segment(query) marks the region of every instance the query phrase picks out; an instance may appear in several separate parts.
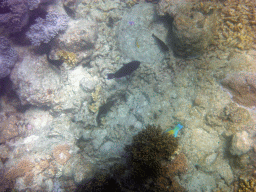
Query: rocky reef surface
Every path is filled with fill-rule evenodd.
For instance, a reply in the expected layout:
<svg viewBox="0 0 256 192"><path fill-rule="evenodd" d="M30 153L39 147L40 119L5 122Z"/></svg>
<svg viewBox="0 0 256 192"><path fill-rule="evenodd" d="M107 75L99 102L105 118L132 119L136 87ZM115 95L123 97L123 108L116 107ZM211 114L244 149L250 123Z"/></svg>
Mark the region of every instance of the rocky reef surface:
<svg viewBox="0 0 256 192"><path fill-rule="evenodd" d="M13 35L9 35L9 27L5 30L0 28L11 42L13 47L19 56L8 77L1 79L0 112L0 192L9 189L39 191L94 191L101 182L99 189L114 184L118 190L149 191L223 191L244 190L255 187L252 183L256 177L256 115L255 106L256 48L254 42L249 46L244 45L247 40L240 41L238 36L233 37L239 44L230 42L219 34L227 24L228 10L232 6L238 13L242 12L236 1L214 2L196 0L192 3L185 0L139 1L67 0L59 1L50 4L46 1L38 1L29 13L34 14L33 9L43 10L47 13L56 9L68 19L67 28L62 32L54 33L51 37L49 53L42 51L44 45L37 46L28 43L29 39L19 42ZM107 79L107 74L114 73L125 64L136 59L141 62L140 67L128 77L117 79ZM161 133L170 128L174 128L178 123L184 127L179 130L174 143ZM251 17L240 21L242 28L256 29ZM243 8L255 18L255 8L246 3ZM145 176L145 169L155 171L151 179ZM130 174L140 181L132 183L133 179L127 181ZM161 47L162 43L170 49L165 53ZM54 65L54 61L62 61L61 65ZM25 23L17 29L25 30ZM251 38L250 33L245 33L245 38ZM158 37L161 43L154 38L152 34ZM232 26L225 31L233 31ZM218 14L223 16L218 21Z"/></svg>

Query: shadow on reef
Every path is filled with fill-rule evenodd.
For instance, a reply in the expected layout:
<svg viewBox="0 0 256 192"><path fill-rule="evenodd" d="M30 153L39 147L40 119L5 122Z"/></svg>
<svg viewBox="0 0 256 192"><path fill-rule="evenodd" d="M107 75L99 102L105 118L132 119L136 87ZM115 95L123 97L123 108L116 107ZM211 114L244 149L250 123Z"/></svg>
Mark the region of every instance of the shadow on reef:
<svg viewBox="0 0 256 192"><path fill-rule="evenodd" d="M82 182L75 191L80 192L103 192L107 191L118 192L162 192L183 191L180 186L174 185L173 180L170 175L170 170L168 170L168 158L174 153L178 146L178 140L167 133L163 133L161 128L159 127L148 125L146 128L133 137L132 144L125 147L126 155L122 157L124 163L117 163L110 168L106 173L99 172L95 174L93 179Z"/></svg>
<svg viewBox="0 0 256 192"><path fill-rule="evenodd" d="M13 88L13 85L11 81L9 76L6 77L1 79L0 80L0 99L1 99L3 103L2 103L0 103L0 112L2 112L4 107L4 103L14 107L17 111L18 112L24 112L31 106L29 105L22 105L20 100L17 94Z"/></svg>

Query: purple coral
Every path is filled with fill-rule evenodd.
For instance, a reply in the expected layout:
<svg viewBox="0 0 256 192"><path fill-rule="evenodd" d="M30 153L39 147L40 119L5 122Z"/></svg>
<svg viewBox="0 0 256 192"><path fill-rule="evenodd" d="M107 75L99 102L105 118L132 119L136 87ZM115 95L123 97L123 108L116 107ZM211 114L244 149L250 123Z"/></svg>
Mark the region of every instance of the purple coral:
<svg viewBox="0 0 256 192"><path fill-rule="evenodd" d="M28 24L29 20L30 11L31 11L38 8L40 4L45 4L54 2L54 0L0 0L0 25L5 27L9 33L14 33L22 31L22 28Z"/></svg>
<svg viewBox="0 0 256 192"><path fill-rule="evenodd" d="M28 15L28 7L26 1L18 0L5 0L0 3L0 8L1 12L0 17L0 24L4 26L8 29L8 31L12 33L19 32L20 32L23 27L28 23L29 16Z"/></svg>
<svg viewBox="0 0 256 192"><path fill-rule="evenodd" d="M56 36L59 32L59 31L63 31L67 28L68 24L68 17L65 15L63 15L56 13L51 12L46 15L46 19L38 18L36 20L36 24L32 25L26 35L30 40L33 45L38 46L42 43L47 43Z"/></svg>
<svg viewBox="0 0 256 192"><path fill-rule="evenodd" d="M13 49L11 47L10 41L6 38L4 36L0 36L0 79L5 77L9 75L11 71L11 69L17 61L18 57L18 56L17 52Z"/></svg>

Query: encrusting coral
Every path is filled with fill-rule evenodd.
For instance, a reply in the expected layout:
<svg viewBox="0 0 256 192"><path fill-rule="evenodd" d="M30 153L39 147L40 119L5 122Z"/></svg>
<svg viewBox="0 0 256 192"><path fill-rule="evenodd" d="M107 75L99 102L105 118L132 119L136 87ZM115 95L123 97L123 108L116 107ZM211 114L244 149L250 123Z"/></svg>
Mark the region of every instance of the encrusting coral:
<svg viewBox="0 0 256 192"><path fill-rule="evenodd" d="M57 52L57 54L60 58L62 60L66 62L73 67L77 62L77 57L75 53L62 50L61 50Z"/></svg>
<svg viewBox="0 0 256 192"><path fill-rule="evenodd" d="M102 99L100 94L102 89L103 88L99 85L95 88L95 92L92 93L92 98L94 102L89 106L89 109L94 113L96 113L99 109Z"/></svg>

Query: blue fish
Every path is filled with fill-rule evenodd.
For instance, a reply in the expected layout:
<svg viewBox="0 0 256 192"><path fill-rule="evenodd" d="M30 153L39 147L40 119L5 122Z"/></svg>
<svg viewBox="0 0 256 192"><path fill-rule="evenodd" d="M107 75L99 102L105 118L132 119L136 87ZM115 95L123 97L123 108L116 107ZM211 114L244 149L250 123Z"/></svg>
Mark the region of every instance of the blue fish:
<svg viewBox="0 0 256 192"><path fill-rule="evenodd" d="M174 135L174 137L177 137L179 130L183 128L184 127L180 124L177 124L173 129L171 128L167 129L165 132L169 133L170 135Z"/></svg>
<svg viewBox="0 0 256 192"><path fill-rule="evenodd" d="M107 74L107 78L109 79L118 78L124 77L129 75L139 67L140 63L139 61L133 61L127 64L123 64L125 65L122 67L117 71L115 73Z"/></svg>

